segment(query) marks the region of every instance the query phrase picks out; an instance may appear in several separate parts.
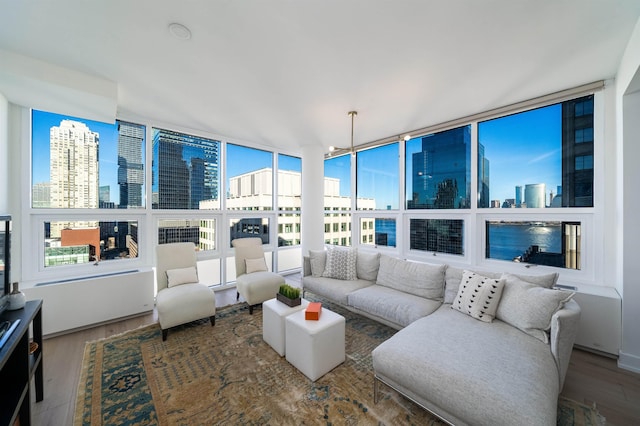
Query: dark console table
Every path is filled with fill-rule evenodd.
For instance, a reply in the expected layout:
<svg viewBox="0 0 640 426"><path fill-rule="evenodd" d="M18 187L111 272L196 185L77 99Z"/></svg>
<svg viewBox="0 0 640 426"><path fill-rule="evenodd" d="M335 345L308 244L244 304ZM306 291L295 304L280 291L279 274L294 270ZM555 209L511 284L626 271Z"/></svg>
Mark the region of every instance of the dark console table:
<svg viewBox="0 0 640 426"><path fill-rule="evenodd" d="M18 419L20 426L27 426L31 424L31 379L35 377L35 399L37 403L43 400L42 323L42 300L27 301L24 308L12 311L5 311L0 317L0 322L7 320L13 325L13 329L0 348L0 426L14 425ZM30 326L33 340L39 346L36 350L30 353Z"/></svg>

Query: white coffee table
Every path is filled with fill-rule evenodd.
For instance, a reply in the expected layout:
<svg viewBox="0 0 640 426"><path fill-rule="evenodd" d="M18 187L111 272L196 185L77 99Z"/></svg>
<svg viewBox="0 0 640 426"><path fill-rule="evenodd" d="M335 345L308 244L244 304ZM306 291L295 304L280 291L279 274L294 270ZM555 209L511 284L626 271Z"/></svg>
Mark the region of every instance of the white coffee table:
<svg viewBox="0 0 640 426"><path fill-rule="evenodd" d="M262 303L263 321L263 340L267 343L281 356L285 356L285 318L289 315L298 311L305 309L309 302L302 298L301 305L290 307L274 298L266 301Z"/></svg>
<svg viewBox="0 0 640 426"><path fill-rule="evenodd" d="M286 317L285 334L286 359L311 380L315 381L345 361L345 321L344 317L323 307L319 320L305 320L305 313L303 309Z"/></svg>

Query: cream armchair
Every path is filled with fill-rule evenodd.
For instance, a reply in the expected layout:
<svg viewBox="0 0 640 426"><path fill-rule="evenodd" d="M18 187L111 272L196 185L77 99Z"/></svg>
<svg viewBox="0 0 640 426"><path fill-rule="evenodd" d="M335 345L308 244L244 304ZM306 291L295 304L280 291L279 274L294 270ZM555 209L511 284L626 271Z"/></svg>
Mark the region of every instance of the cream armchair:
<svg viewBox="0 0 640 426"><path fill-rule="evenodd" d="M261 238L254 237L234 239L231 243L235 250L237 300L241 296L245 299L249 306L249 313L252 314L254 305L258 305L267 300L275 298L280 286L285 283L285 279L279 274L269 271L266 264Z"/></svg>
<svg viewBox="0 0 640 426"><path fill-rule="evenodd" d="M197 274L197 266L195 246L192 242L180 243L161 244L156 247L156 276L157 288L156 305L159 321L162 331L162 340L166 340L169 328L204 318L209 317L213 327L215 323L215 315L216 309L214 292L206 285L199 282Z"/></svg>

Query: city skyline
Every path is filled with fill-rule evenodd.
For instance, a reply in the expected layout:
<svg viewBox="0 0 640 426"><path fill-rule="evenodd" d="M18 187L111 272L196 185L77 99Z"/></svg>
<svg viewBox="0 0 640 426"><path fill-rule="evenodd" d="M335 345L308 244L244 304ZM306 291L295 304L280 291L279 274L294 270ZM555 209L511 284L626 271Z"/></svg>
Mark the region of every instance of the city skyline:
<svg viewBox="0 0 640 426"><path fill-rule="evenodd" d="M491 176L490 201L499 200L501 204L506 200L516 198L515 187L530 184L544 183L547 189L546 194L547 204L550 191L556 194L557 188L562 186L561 103L550 106L479 123L479 141L485 146L485 156L491 160ZM64 119L76 120L87 124L91 130L100 135L100 186L109 186L110 201L117 205L120 201L117 161L118 137L117 127L111 124L34 110L33 131L33 187L40 183L49 182L48 170L49 166L49 129ZM229 178L256 169L255 161L269 152L227 143L227 158L238 158L233 151L245 151L243 161L227 161L227 184ZM374 191L378 209L385 209L390 205L398 209L395 187L385 190L371 182L360 182L361 198ZM350 195L350 166L333 167L331 162L340 163L351 160L349 155L328 160L325 165L326 175L340 179L340 195ZM367 165L375 170L384 170L390 157L383 155L371 156L372 162ZM407 162L406 167L408 173L411 167ZM142 163L144 168L145 159L143 154ZM290 170L300 170L296 167Z"/></svg>

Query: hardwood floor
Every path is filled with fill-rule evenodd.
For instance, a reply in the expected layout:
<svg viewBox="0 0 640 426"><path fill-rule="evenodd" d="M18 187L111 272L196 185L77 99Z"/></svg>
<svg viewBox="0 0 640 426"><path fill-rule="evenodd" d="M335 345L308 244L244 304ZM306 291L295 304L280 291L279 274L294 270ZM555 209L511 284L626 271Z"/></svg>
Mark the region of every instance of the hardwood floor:
<svg viewBox="0 0 640 426"><path fill-rule="evenodd" d="M72 425L78 383L85 342L106 337L158 321L155 312L47 339L43 342L44 363L44 401L33 405L33 423L37 426L61 426ZM607 425L622 426L640 424L640 375L617 368L616 360L574 348L570 365L562 395L574 400L591 405L595 403L599 411L607 420ZM221 307L237 302L235 289L216 291L216 306ZM299 275L286 277L290 284L299 285ZM262 315L259 308L254 314Z"/></svg>

